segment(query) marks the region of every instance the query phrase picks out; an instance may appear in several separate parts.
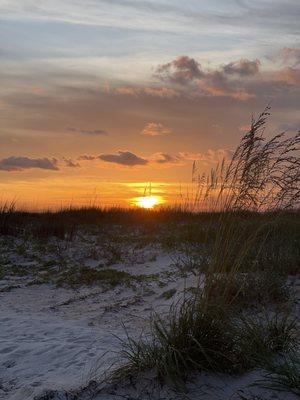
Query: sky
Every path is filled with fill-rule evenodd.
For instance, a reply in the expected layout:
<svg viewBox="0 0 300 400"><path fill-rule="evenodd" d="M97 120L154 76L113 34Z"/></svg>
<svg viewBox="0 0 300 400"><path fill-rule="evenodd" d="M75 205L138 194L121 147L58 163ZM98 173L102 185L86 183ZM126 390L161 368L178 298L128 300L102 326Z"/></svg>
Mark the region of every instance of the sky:
<svg viewBox="0 0 300 400"><path fill-rule="evenodd" d="M296 0L167 0L0 0L0 197L2 201L13 199L18 203L33 208L76 204L131 205L151 182L152 192L166 202L177 201L179 191L190 185L193 160L198 163L199 170L207 171L224 157L228 158L246 130L252 115L257 115L268 103L272 104L272 114L268 127L270 134L284 130L295 131L300 129L300 2Z"/></svg>

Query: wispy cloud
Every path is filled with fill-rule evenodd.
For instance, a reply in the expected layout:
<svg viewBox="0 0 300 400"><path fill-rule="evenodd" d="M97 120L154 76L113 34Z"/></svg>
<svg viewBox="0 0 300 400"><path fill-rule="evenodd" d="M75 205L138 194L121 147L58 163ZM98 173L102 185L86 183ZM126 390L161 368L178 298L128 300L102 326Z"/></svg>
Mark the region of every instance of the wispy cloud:
<svg viewBox="0 0 300 400"><path fill-rule="evenodd" d="M160 136L167 135L171 133L172 133L170 129L161 123L150 122L149 124L148 122L141 132L142 135L149 136Z"/></svg>
<svg viewBox="0 0 300 400"><path fill-rule="evenodd" d="M289 64L290 66L295 67L299 65L300 63L300 47L296 47L292 48L289 47L285 47L280 51L279 58L284 64Z"/></svg>
<svg viewBox="0 0 300 400"><path fill-rule="evenodd" d="M70 127L72 128L68 128L68 131L78 133L83 135L92 136L104 136L108 135L108 132L106 130L100 129L94 129L90 130L86 129L81 129Z"/></svg>
<svg viewBox="0 0 300 400"><path fill-rule="evenodd" d="M68 158L64 157L63 160L66 166L70 168L79 168L80 166L80 164L76 161L70 158Z"/></svg>
<svg viewBox="0 0 300 400"><path fill-rule="evenodd" d="M78 157L78 160L88 161L92 161L98 158L97 156L96 156L85 154L86 155L82 155Z"/></svg>
<svg viewBox="0 0 300 400"><path fill-rule="evenodd" d="M223 159L228 160L232 157L233 153L233 151L229 149L209 149L205 152L201 153L181 152L179 153L179 157L183 160L198 161L202 162L206 164L215 164L223 160Z"/></svg>
<svg viewBox="0 0 300 400"><path fill-rule="evenodd" d="M297 0L285 0L285 2L278 0L269 1L265 0L228 0L225 7L223 0L217 0L205 7L201 2L193 1L188 4L176 1L150 0L135 1L131 0L88 0L88 7L83 2L68 0L56 0L38 3L34 0L0 0L0 9L2 18L13 19L22 19L60 21L76 24L99 26L111 26L115 27L179 33L214 33L223 31L223 35L234 35L238 32L249 32L252 28L252 33L271 31L276 35L276 29L281 28L280 34L287 32L300 32L298 23L299 11ZM231 26L231 33L223 28Z"/></svg>
<svg viewBox="0 0 300 400"><path fill-rule="evenodd" d="M161 152L157 152L159 153L154 153L150 158L151 162L159 164L165 164L169 165L176 164L180 163L181 159L181 157L179 156L175 156L165 153Z"/></svg>
<svg viewBox="0 0 300 400"><path fill-rule="evenodd" d="M143 96L150 97L154 97L170 99L180 97L181 93L177 90L169 87L156 85L150 86L140 86L134 85L136 86L119 86L112 88L108 94L122 95L124 96L139 97Z"/></svg>

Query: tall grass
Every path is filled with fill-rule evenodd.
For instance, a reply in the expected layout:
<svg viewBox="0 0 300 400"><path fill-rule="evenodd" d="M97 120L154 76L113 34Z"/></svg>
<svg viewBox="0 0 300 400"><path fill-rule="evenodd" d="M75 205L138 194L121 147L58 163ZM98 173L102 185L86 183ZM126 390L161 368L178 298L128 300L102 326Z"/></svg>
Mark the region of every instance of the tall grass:
<svg viewBox="0 0 300 400"><path fill-rule="evenodd" d="M151 210L139 208L103 207L69 207L55 211L46 210L39 212L30 212L17 209L16 202L12 203L3 203L0 207L0 235L21 234L32 235L37 237L46 238L53 236L60 238L69 237L73 237L79 228L96 227L105 227L115 225L121 225L129 227L139 226L148 230L159 230L161 224L171 224L192 221L196 217L190 212L185 212L177 208L163 208L155 210ZM216 218L212 214L207 216L200 212L196 218L202 221L206 221L210 218Z"/></svg>
<svg viewBox="0 0 300 400"><path fill-rule="evenodd" d="M15 209L16 205L15 201L10 201L12 202L4 202L4 203L0 205L0 235L4 235L13 234L15 231L13 224L14 226Z"/></svg>
<svg viewBox="0 0 300 400"><path fill-rule="evenodd" d="M192 208L227 211L243 210L250 211L265 211L289 209L299 206L300 196L300 160L299 156L300 144L300 131L288 138L286 132L282 132L268 139L265 137L267 120L270 115L270 106L266 108L256 119L252 118L250 130L243 136L230 161L224 159L207 174L200 174L195 163L193 167L193 180L197 185L197 190L192 202Z"/></svg>
<svg viewBox="0 0 300 400"><path fill-rule="evenodd" d="M182 388L185 381L192 373L206 371L237 373L271 361L276 354L282 354L290 350L294 343L296 324L287 314L277 314L269 319L263 318L263 304L256 298L262 290L265 297L264 306L271 305L274 300L284 301L284 281L286 277L276 263L276 258L269 257L272 240L284 222L287 210L295 210L299 206L300 194L300 163L299 156L300 134L287 138L285 132L268 139L264 136L266 122L270 111L268 106L256 119L252 119L250 130L242 138L230 161L225 160L207 175L198 174L196 165L193 166L193 178L198 188L192 199L188 198L186 205L189 210L201 209L218 213L218 219L209 220L207 237L201 232L199 242L211 245L209 264L205 271L205 286L202 291L200 287L190 298L184 297L180 302L172 306L168 314L160 315L154 314L150 323L151 331L149 337L136 340L129 336L121 355L125 362L114 374L117 379L128 376L135 375L148 369L153 369L160 378ZM256 314L260 317L254 318L243 310L256 300ZM215 233L212 238L209 233L213 225ZM254 215L255 223L251 220Z"/></svg>

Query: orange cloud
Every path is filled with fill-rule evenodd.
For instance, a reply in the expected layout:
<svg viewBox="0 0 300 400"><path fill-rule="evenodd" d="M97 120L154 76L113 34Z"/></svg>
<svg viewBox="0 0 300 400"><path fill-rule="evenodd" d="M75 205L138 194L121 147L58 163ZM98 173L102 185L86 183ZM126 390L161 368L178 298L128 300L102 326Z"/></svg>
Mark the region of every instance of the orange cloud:
<svg viewBox="0 0 300 400"><path fill-rule="evenodd" d="M276 75L277 80L286 82L287 83L293 85L300 85L300 69L298 69L290 67L286 67L278 72Z"/></svg>
<svg viewBox="0 0 300 400"><path fill-rule="evenodd" d="M156 152L158 153L154 153L150 158L150 159L153 163L160 164L169 164L167 165L173 164L177 164L181 162L181 158L177 156L173 156L169 154L161 152Z"/></svg>
<svg viewBox="0 0 300 400"><path fill-rule="evenodd" d="M167 135L171 133L171 130L160 123L150 122L151 123L147 123L141 133L142 135L151 136L156 136Z"/></svg>
<svg viewBox="0 0 300 400"><path fill-rule="evenodd" d="M67 158L63 157L63 160L66 166L70 168L79 168L80 166L80 164L76 161L70 158Z"/></svg>
<svg viewBox="0 0 300 400"><path fill-rule="evenodd" d="M230 159L232 156L232 151L228 149L220 149L212 150L214 149L210 149L206 151L208 152L202 153L180 152L179 157L184 160L197 161L201 161L207 163L215 163L219 162L224 159Z"/></svg>
<svg viewBox="0 0 300 400"><path fill-rule="evenodd" d="M137 97L144 95L145 96L165 98L170 98L177 97L181 96L179 92L171 88L160 86L162 87L155 87L157 86L149 87L124 86L120 86L113 89L109 92L118 95Z"/></svg>

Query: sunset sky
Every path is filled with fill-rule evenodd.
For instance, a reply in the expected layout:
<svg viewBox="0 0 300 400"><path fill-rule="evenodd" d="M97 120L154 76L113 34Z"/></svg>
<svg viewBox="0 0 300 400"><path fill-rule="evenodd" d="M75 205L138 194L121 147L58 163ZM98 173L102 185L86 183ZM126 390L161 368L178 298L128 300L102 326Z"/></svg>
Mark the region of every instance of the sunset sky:
<svg viewBox="0 0 300 400"><path fill-rule="evenodd" d="M15 198L19 203L36 207L74 203L87 204L94 199L108 205L130 205L135 197L142 195L148 182L152 182L152 193L168 201L176 199L180 185L190 183L193 160L197 160L200 169L207 170L223 157L228 157L249 124L252 113L257 114L271 101L272 116L269 126L270 132L300 129L300 0L62 0L0 0L0 200Z"/></svg>

